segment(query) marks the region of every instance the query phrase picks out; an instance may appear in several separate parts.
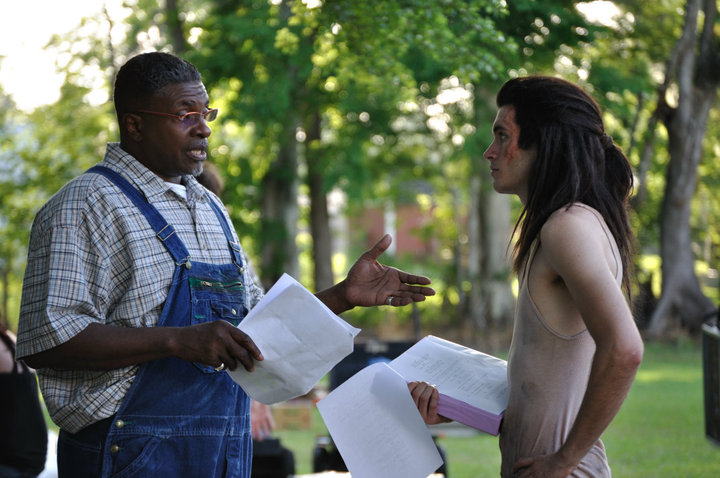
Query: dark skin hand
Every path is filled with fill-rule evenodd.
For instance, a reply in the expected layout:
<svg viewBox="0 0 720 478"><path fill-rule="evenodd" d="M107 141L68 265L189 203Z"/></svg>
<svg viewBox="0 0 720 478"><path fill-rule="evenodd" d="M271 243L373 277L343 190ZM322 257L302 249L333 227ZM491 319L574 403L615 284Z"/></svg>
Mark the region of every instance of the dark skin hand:
<svg viewBox="0 0 720 478"><path fill-rule="evenodd" d="M183 350L179 358L189 361L198 362L213 366L218 365L218 361L233 370L242 365L247 371L252 371L254 367L254 360L263 360L262 354L249 336L233 325L223 320L218 320L196 326L178 328L187 336L180 343Z"/></svg>
<svg viewBox="0 0 720 478"><path fill-rule="evenodd" d="M56 347L28 357L25 362L35 368L47 367L86 370L110 370L134 365L144 362L173 356L188 361L202 363L214 367L223 364L229 369L233 370L241 365L248 371L253 371L255 361L263 360L262 354L249 336L226 321L219 320L185 327L160 327L128 328L96 323L91 324L70 340ZM317 294L318 298L337 314L357 306L369 306L386 305L391 296L393 306L400 306L423 300L435 293L434 289L424 286L431 282L428 278L411 274L378 263L377 259L389 246L392 240L387 234L372 248L364 253L351 268L345 280Z"/></svg>
<svg viewBox="0 0 720 478"><path fill-rule="evenodd" d="M222 363L232 370L241 364L250 372L254 367L254 360L263 360L262 355L250 337L226 321L219 320L185 327L163 327L129 328L95 323L91 324L74 337L61 345L29 357L25 360L36 368L45 367L92 370L109 370L125 367L152 360L173 356L188 361L197 362L212 366L217 366Z"/></svg>
<svg viewBox="0 0 720 478"><path fill-rule="evenodd" d="M395 307L408 305L414 302L420 302L435 294L434 290L427 286L432 282L427 277L411 274L379 263L377 259L390 245L393 239L388 233L369 250L362 254L351 268L346 278L336 285L316 294L334 313L339 314L356 306L363 306L367 307L385 305L391 305ZM392 298L391 304L388 304L388 298Z"/></svg>

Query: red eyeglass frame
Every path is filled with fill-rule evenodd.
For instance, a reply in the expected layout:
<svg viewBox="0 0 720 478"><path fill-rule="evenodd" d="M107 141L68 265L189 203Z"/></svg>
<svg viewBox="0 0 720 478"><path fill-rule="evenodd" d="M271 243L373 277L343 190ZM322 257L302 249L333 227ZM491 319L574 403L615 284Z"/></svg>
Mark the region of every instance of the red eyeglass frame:
<svg viewBox="0 0 720 478"><path fill-rule="evenodd" d="M219 110L216 108L209 108L205 113L197 112L189 112L181 115L145 110L137 110L136 113L155 115L175 118L186 126L192 126L196 124L201 116L206 122L210 122L216 119ZM193 119L189 123L187 119Z"/></svg>

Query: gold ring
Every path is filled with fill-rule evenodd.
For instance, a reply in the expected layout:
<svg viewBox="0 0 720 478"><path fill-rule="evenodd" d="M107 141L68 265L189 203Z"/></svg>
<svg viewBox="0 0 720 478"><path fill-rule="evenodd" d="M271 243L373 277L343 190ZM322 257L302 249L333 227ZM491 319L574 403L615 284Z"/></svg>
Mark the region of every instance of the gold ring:
<svg viewBox="0 0 720 478"><path fill-rule="evenodd" d="M221 362L221 363L218 367L214 367L214 369L217 373L218 372L225 370L226 366L225 364Z"/></svg>

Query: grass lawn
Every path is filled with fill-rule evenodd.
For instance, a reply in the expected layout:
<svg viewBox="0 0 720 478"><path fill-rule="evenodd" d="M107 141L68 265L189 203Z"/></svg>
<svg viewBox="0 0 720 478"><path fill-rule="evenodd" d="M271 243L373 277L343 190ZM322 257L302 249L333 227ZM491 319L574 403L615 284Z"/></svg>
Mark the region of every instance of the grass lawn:
<svg viewBox="0 0 720 478"><path fill-rule="evenodd" d="M697 345L685 343L681 345L646 345L645 358L629 396L620 412L603 437L607 450L614 477L649 478L689 478L720 477L720 447L713 444L705 438L704 427L702 361L701 350ZM499 476L500 460L496 436L474 435L467 437L442 436L437 441L446 452L449 478L478 478ZM326 434L326 430L317 410L313 410L311 430L286 430L276 432L284 445L294 451L297 474L312 472L312 455L315 438Z"/></svg>
<svg viewBox="0 0 720 478"><path fill-rule="evenodd" d="M715 445L705 438L704 425L702 355L700 347L686 342L679 345L646 344L644 360L627 400L615 420L603 436L614 478L720 478L720 446ZM446 453L448 478L479 478L499 476L500 460L497 438L489 435L478 434L467 437L440 436L437 441ZM284 445L294 452L297 474L312 473L312 457L316 436L327 436L327 431L317 409L313 408L310 430L279 430L275 432ZM56 428L48 419L49 427Z"/></svg>
<svg viewBox="0 0 720 478"><path fill-rule="evenodd" d="M720 476L720 447L711 443L705 436L703 392L702 357L700 347L687 345L672 347L651 344L646 346L645 359L628 398L616 419L606 433L604 438L615 477L716 477Z"/></svg>

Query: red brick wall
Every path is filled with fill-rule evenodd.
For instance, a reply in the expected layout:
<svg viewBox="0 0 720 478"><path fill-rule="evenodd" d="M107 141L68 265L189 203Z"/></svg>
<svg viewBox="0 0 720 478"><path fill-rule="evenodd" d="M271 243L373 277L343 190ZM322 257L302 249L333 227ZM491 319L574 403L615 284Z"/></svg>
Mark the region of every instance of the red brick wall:
<svg viewBox="0 0 720 478"><path fill-rule="evenodd" d="M393 241L396 253L400 255L409 254L424 255L434 253L432 238L424 239L420 231L432 220L431 214L421 210L417 204L397 206L394 227L386 227L384 210L376 207L367 208L359 215L349 218L351 236L356 240L362 238L365 242L365 247L369 249L385 233L394 230Z"/></svg>

